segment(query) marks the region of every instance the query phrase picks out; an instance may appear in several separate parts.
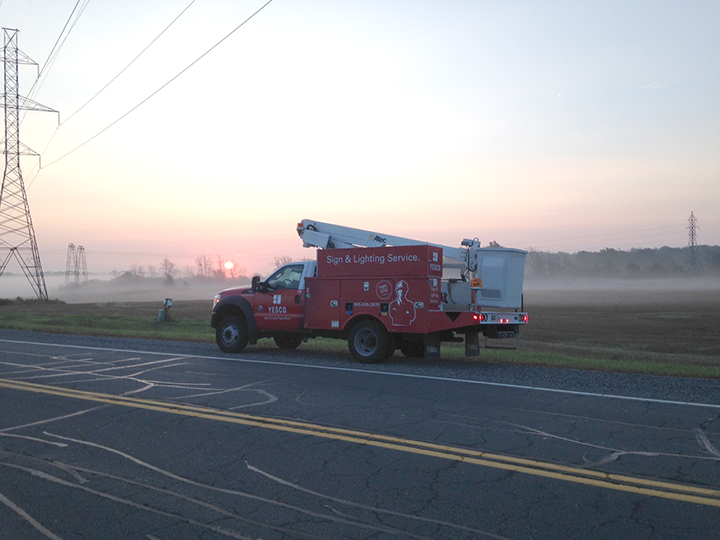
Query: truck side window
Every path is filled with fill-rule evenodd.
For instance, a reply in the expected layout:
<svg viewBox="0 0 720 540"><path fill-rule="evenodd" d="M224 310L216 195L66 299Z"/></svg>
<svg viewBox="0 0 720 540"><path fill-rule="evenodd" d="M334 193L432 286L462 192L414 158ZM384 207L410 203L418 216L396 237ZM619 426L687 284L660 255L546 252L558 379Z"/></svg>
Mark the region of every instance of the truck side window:
<svg viewBox="0 0 720 540"><path fill-rule="evenodd" d="M281 268L266 281L267 285L274 290L289 289L298 289L303 270L303 265L289 265Z"/></svg>

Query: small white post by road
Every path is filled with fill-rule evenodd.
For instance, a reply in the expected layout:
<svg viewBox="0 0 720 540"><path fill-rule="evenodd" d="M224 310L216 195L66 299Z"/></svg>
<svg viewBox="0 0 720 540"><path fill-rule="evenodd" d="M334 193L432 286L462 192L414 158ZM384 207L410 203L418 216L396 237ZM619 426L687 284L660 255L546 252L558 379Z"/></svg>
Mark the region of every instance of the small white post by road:
<svg viewBox="0 0 720 540"><path fill-rule="evenodd" d="M173 306L173 300L170 298L166 298L164 302L164 307L158 311L158 322L162 323L167 320L167 316L168 310Z"/></svg>

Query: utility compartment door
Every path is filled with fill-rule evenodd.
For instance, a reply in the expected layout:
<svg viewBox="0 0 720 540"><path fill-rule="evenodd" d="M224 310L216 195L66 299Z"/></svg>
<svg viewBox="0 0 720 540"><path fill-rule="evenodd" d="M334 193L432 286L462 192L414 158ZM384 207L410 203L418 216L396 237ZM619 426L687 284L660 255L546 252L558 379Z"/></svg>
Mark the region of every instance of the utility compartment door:
<svg viewBox="0 0 720 540"><path fill-rule="evenodd" d="M306 286L305 293L305 308L306 312L305 321L305 327L308 329L325 330L340 330L340 279L314 278L308 278L304 281Z"/></svg>
<svg viewBox="0 0 720 540"><path fill-rule="evenodd" d="M352 278L342 279L340 307L343 327L353 317L369 315L381 321L391 333L424 333L428 331L427 314L430 310L438 310L440 305L440 278L430 277L401 278L391 277L376 277L366 279Z"/></svg>

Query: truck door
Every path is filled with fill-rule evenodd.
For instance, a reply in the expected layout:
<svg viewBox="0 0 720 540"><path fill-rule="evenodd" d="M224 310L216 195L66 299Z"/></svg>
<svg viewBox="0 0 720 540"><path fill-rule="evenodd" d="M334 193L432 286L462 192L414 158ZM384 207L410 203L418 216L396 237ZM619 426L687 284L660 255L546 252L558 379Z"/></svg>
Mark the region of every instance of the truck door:
<svg viewBox="0 0 720 540"><path fill-rule="evenodd" d="M301 286L305 266L301 264L289 264L280 268L265 281L263 290L255 293L253 306L256 322L261 330L292 332L299 332L303 326L304 295Z"/></svg>

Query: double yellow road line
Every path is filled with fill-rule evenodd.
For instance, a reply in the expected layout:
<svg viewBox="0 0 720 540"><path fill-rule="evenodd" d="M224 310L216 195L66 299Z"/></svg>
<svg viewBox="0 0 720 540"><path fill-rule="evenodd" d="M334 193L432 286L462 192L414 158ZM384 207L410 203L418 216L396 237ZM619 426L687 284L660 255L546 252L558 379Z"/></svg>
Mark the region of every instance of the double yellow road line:
<svg viewBox="0 0 720 540"><path fill-rule="evenodd" d="M461 462L465 463L620 491L687 502L709 506L720 507L720 491L696 486L614 474L566 466L545 462L402 438L309 423L213 409L188 405L75 390L4 379L0 379L0 387L122 406L238 424L360 444Z"/></svg>

